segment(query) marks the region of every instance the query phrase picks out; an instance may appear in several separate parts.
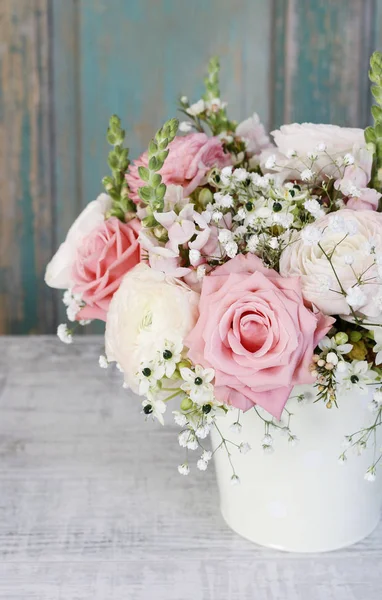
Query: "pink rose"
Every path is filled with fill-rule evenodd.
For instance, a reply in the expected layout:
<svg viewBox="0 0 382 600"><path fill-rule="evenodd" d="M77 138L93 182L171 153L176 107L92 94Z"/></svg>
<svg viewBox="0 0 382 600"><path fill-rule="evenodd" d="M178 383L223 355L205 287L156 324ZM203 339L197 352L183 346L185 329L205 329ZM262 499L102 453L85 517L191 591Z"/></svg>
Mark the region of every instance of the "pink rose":
<svg viewBox="0 0 382 600"><path fill-rule="evenodd" d="M315 346L330 328L334 320L319 313L315 314L304 305L299 278L293 277L283 278L273 270L265 268L259 258L251 254L237 256L204 278L199 307L200 314L198 322L185 341L189 351L188 355L194 363L215 369L215 394L219 401L246 410L257 404L279 419L285 404L294 385L314 382L309 367Z"/></svg>
<svg viewBox="0 0 382 600"><path fill-rule="evenodd" d="M160 172L166 185L173 184L184 186L184 198L193 192L196 187L205 183L205 175L213 166L224 167L232 163L230 156L224 153L221 141L216 137L209 137L204 133L194 133L181 137L176 137L169 145L169 154ZM137 204L140 200L138 194L138 188L144 185L138 174L138 166L148 166L148 155L146 151L129 168L126 179L130 189L130 196Z"/></svg>
<svg viewBox="0 0 382 600"><path fill-rule="evenodd" d="M134 219L128 223L123 223L115 217L111 217L93 230L82 242L78 249L72 272L72 278L74 282L73 293L80 293L86 305L76 316L77 320L86 319L97 319L106 320L106 315L111 299L118 288L124 275L140 262L140 248L138 240L140 225L139 219Z"/></svg>

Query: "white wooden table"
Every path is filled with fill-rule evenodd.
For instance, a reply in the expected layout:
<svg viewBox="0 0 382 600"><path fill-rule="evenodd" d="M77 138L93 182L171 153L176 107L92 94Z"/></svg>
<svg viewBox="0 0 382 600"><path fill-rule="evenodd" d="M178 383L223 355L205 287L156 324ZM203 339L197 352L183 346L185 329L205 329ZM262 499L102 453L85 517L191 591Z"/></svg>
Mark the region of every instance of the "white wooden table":
<svg viewBox="0 0 382 600"><path fill-rule="evenodd" d="M220 517L213 469L187 477L178 476L176 467L182 456L172 424L162 429L158 424L144 422L139 402L121 387L121 374L111 369L104 371L98 367L98 357L102 348L102 337L78 338L72 346L65 346L53 337L2 337L0 343L0 600L382 600L382 526L367 540L351 548L324 555L293 555L280 553L252 545L229 530Z"/></svg>

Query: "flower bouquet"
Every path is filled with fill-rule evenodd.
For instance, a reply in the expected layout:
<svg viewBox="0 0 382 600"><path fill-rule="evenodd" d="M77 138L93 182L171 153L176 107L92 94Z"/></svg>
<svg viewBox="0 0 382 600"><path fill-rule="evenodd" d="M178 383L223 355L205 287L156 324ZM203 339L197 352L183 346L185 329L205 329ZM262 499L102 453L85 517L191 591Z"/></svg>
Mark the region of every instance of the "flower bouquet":
<svg viewBox="0 0 382 600"><path fill-rule="evenodd" d="M169 411L179 427L178 442L185 452L184 462L177 467L180 474L188 476L195 458L197 470L205 471L215 457L223 517L237 532L262 544L290 550L326 550L352 543L368 534L378 522L382 488L375 480L382 457L382 215L379 211L382 185L382 54L372 54L370 76L376 105L371 108L375 124L365 130L304 123L285 125L272 133L272 142L256 114L239 124L229 118L219 90L219 62L210 60L203 97L193 104L183 95L178 105L186 120L171 119L156 133L145 153L130 163L119 118L112 116L106 138L112 147L107 160L112 173L103 179L105 192L83 210L45 271L47 285L63 289L69 324L58 325L58 337L71 344L75 328L96 319L106 321L105 352L98 361L104 369L114 362L123 375L123 384L141 397L143 417L163 421ZM362 456L348 461L354 451Z"/></svg>

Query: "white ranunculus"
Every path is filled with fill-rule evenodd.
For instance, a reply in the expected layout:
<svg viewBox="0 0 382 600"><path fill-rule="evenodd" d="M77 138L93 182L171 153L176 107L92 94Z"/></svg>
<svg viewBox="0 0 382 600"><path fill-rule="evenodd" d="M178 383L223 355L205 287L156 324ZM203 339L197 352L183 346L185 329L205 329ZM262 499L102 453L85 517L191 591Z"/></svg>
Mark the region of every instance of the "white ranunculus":
<svg viewBox="0 0 382 600"><path fill-rule="evenodd" d="M177 343L184 338L194 326L198 316L199 295L179 280L168 277L162 272L153 270L144 263L140 263L126 274L118 290L114 295L109 307L107 317L105 339L106 353L108 361L116 361L121 367L124 373L125 383L137 393L139 386L139 380L137 376L143 361L150 361L155 351L163 341Z"/></svg>
<svg viewBox="0 0 382 600"><path fill-rule="evenodd" d="M45 274L45 281L50 287L62 289L67 289L72 287L71 275L72 267L76 257L77 249L83 238L89 234L96 227L104 221L106 212L112 207L112 199L106 194L102 192L97 199L89 203L74 222L68 231L66 239L60 246L55 254L47 266Z"/></svg>
<svg viewBox="0 0 382 600"><path fill-rule="evenodd" d="M283 250L280 260L280 272L283 277L300 276L304 298L311 302L326 315L350 315L351 311L346 297L342 294L336 275L348 297L350 290L357 289L357 276L361 276L364 283L359 288L362 293L362 305L355 308L359 314L378 319L382 317L380 300L381 280L376 258L382 255L382 214L371 211L355 211L344 209L319 219L309 227L318 229L322 234L318 243L307 245L302 234L295 232L290 244ZM321 282L328 280L327 288L323 290ZM331 259L332 267L324 252L329 255L333 252ZM349 256L353 259L349 265Z"/></svg>
<svg viewBox="0 0 382 600"><path fill-rule="evenodd" d="M317 156L312 169L321 178L328 176L338 179L339 175L338 167L333 163L333 159L356 152L359 148L365 146L364 133L363 129L342 127L328 124L295 123L284 125L278 130L271 132L277 148L267 149L263 151L260 157L260 165L265 172L270 170L282 173L284 179L299 179L300 173L311 164L307 156L311 153ZM276 164L272 169L266 168L265 164L272 154ZM293 156L293 152L298 156Z"/></svg>

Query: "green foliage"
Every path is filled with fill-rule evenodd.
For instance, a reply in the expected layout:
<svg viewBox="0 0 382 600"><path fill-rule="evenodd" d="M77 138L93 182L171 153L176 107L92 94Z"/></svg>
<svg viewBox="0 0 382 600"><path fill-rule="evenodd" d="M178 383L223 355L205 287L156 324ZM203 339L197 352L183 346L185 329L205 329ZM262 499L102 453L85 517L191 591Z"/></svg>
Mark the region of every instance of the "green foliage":
<svg viewBox="0 0 382 600"><path fill-rule="evenodd" d="M370 58L370 63L369 78L372 83L371 92L377 104L373 106L371 110L374 121L374 127L367 127L365 131L365 137L366 143L370 145L374 152L371 186L382 192L382 53L375 51Z"/></svg>
<svg viewBox="0 0 382 600"><path fill-rule="evenodd" d="M147 205L147 209L148 215L144 221L145 226L154 227L157 223L153 215L154 212L162 212L164 207L164 199L166 188L161 176L158 172L163 166L169 152L168 146L175 137L177 132L179 123L177 119L173 118L166 122L161 129L158 130L154 138L150 141L148 149L148 168L142 166L138 168L139 175L145 185L138 189L138 193L143 203Z"/></svg>
<svg viewBox="0 0 382 600"><path fill-rule="evenodd" d="M136 210L135 204L129 199L129 191L125 179L125 175L129 165L129 161L128 157L129 149L124 147L125 132L121 127L121 122L118 116L112 115L109 121L109 126L107 132L107 141L114 148L109 152L108 159L108 164L112 174L103 178L102 182L105 189L112 199L113 203L108 216L115 216L125 222L125 214Z"/></svg>

